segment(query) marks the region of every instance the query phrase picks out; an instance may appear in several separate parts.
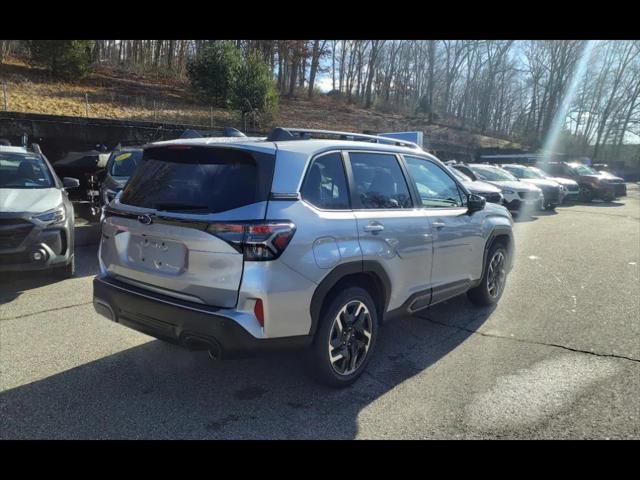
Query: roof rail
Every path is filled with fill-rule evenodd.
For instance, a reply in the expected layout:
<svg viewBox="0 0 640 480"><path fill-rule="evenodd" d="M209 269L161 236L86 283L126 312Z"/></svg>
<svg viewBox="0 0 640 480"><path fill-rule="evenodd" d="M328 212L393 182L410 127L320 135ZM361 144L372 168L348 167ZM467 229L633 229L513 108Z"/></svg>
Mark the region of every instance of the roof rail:
<svg viewBox="0 0 640 480"><path fill-rule="evenodd" d="M183 133L180 138L199 138L212 137L211 132L203 132L191 129L186 129ZM246 137L246 135L237 129L230 127L224 127L222 131L222 137Z"/></svg>
<svg viewBox="0 0 640 480"><path fill-rule="evenodd" d="M42 155L42 151L41 148L38 143L32 143L31 145L32 151L40 155Z"/></svg>
<svg viewBox="0 0 640 480"><path fill-rule="evenodd" d="M375 135L361 134L349 132L313 129L291 128L275 127L266 139L266 141L285 141L310 139L314 136L337 136L341 140L366 141L374 143L382 143L418 149L421 148L415 143L394 138Z"/></svg>
<svg viewBox="0 0 640 480"><path fill-rule="evenodd" d="M224 127L223 130L223 136L226 137L246 137L246 135L237 129L232 127Z"/></svg>

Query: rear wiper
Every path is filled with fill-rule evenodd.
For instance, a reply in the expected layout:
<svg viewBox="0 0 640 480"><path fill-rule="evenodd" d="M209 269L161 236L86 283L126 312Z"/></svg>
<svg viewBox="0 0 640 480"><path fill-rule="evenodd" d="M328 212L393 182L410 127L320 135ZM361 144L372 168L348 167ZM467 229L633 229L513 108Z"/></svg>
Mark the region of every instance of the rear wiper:
<svg viewBox="0 0 640 480"><path fill-rule="evenodd" d="M188 210L206 210L210 207L204 205L181 203L164 202L160 202L153 205L156 210L165 211Z"/></svg>

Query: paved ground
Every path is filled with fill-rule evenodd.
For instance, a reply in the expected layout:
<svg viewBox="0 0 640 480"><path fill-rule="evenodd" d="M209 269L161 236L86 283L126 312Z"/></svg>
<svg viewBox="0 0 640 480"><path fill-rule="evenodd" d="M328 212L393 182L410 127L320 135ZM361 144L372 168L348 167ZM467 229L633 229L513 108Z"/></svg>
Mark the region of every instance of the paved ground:
<svg viewBox="0 0 640 480"><path fill-rule="evenodd" d="M33 275L6 276L0 282L0 438L640 438L640 193L637 185L630 185L629 197L612 204L577 205L558 208L557 214L543 215L516 223L517 259L505 294L496 309L476 309L462 297L437 306L419 317L402 319L385 325L370 371L351 389L334 391L313 384L304 376L296 355L279 355L263 359L211 362L204 353L190 353L97 317L91 304L91 277L96 270L94 248L79 248L79 277L59 282Z"/></svg>

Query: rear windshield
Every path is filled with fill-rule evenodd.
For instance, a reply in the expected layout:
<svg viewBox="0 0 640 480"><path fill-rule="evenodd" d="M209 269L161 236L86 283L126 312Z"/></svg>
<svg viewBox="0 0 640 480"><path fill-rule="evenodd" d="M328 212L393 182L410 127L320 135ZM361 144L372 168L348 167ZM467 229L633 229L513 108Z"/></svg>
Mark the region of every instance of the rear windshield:
<svg viewBox="0 0 640 480"><path fill-rule="evenodd" d="M227 148L191 147L177 147L151 148L146 150L133 175L124 190L120 200L123 204L165 211L175 211L194 213L217 213L268 200L273 172L274 156L266 154Z"/></svg>

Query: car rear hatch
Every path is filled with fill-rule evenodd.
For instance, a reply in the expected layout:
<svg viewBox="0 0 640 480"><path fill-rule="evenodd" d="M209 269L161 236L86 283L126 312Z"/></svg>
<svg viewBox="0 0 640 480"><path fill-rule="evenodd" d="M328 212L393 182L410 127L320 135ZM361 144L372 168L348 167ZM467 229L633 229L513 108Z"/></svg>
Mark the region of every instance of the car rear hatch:
<svg viewBox="0 0 640 480"><path fill-rule="evenodd" d="M227 308L236 306L244 265L244 257L241 246L246 223L264 221L274 168L275 155L266 148L255 150L239 147L170 145L147 148L136 170L121 195L105 210L100 251L101 267L103 274L146 290L192 302Z"/></svg>

